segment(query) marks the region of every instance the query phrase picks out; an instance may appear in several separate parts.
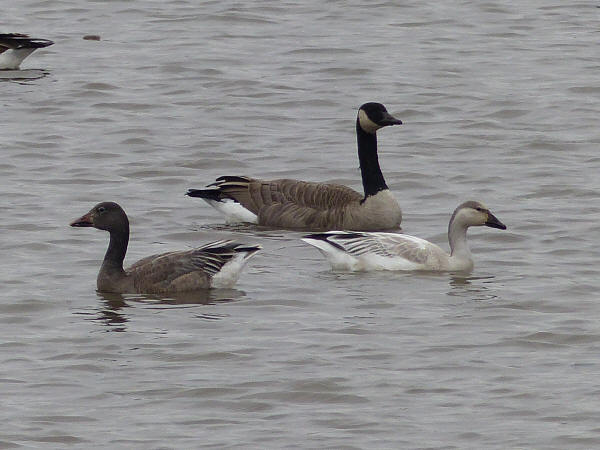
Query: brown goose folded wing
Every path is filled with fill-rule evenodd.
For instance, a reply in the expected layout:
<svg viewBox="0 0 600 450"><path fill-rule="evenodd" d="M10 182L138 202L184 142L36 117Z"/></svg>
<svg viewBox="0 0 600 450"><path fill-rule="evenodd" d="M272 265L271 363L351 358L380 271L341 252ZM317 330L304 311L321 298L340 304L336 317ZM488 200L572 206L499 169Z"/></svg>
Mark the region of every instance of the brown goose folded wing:
<svg viewBox="0 0 600 450"><path fill-rule="evenodd" d="M133 283L136 290L148 293L181 292L190 291L200 288L211 288L211 278L219 272L227 262L231 261L238 251L240 244L233 241L220 241L187 251L177 251L150 256L136 262L126 270L127 275L133 277Z"/></svg>

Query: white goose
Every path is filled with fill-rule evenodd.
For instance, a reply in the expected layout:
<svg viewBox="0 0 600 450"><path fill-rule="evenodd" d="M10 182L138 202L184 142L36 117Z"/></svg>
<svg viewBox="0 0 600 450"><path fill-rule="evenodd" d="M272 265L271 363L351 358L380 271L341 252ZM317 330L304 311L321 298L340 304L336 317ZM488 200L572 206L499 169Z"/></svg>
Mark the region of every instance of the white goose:
<svg viewBox="0 0 600 450"><path fill-rule="evenodd" d="M374 232L357 232L335 231L307 235L303 237L304 241L316 247L328 260L333 270L350 271L392 270L405 271L470 271L473 267L473 262L466 238L467 229L471 226L486 226L505 230L506 226L495 217L483 204L473 201L467 201L456 208L451 218L448 229L448 235L451 252L447 253L440 247L426 240L405 234Z"/></svg>
<svg viewBox="0 0 600 450"><path fill-rule="evenodd" d="M9 33L7 34L0 34L0 70L18 70L23 60L37 49L46 47L54 44L54 42L46 39L32 38L25 34L15 33Z"/></svg>

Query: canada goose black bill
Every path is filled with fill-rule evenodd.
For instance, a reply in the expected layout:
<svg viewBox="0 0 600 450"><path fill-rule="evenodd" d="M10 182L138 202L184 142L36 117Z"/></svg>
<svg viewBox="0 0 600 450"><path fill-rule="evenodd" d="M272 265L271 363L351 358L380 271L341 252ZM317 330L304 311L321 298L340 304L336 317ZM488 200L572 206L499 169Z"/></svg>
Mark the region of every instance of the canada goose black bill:
<svg viewBox="0 0 600 450"><path fill-rule="evenodd" d="M46 39L32 38L25 34L12 33L0 34L0 70L18 70L23 60L37 49L47 47L54 44L54 42Z"/></svg>
<svg viewBox="0 0 600 450"><path fill-rule="evenodd" d="M334 231L323 233L316 233L304 236L303 240L309 244L315 246L328 260L334 270L351 271L389 270L408 271L470 271L473 267L472 255L467 244L466 233L470 226L487 226L505 230L506 226L495 217L483 204L473 201L468 201L457 207L452 216L448 228L448 237L451 250L449 254L436 245L423 239L408 235L395 233Z"/></svg>
<svg viewBox="0 0 600 450"><path fill-rule="evenodd" d="M127 249L129 237L129 222L127 216L121 207L113 202L102 202L93 207L88 213L70 223L71 227L93 227L110 232L110 242L97 278L97 288L99 292L158 294L169 294L194 291L204 289L230 287L234 285L248 259L260 250L260 246L245 246L229 240L213 242L191 250L172 252L154 255L141 259L125 270L123 262Z"/></svg>
<svg viewBox="0 0 600 450"><path fill-rule="evenodd" d="M201 198L225 215L228 222L246 222L281 228L309 230L313 231L339 229L367 231L390 230L399 230L402 217L401 210L396 200L390 192L381 171L378 160L376 131L383 127L402 124L401 120L390 115L383 104L370 102L363 104L358 111L356 126L358 153L364 194L342 185L301 181L293 179L262 180L244 176L221 176L206 189L191 189L187 191L188 196Z"/></svg>

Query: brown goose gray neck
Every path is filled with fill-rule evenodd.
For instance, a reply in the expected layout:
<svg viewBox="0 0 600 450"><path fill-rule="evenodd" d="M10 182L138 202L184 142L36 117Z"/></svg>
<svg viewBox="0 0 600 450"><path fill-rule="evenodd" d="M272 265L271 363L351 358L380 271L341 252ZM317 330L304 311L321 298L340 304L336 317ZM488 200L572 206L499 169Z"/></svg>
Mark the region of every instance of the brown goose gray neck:
<svg viewBox="0 0 600 450"><path fill-rule="evenodd" d="M129 235L129 225L127 221L126 230L110 230L110 241L102 265L102 270L115 271L124 273L123 264L128 245Z"/></svg>

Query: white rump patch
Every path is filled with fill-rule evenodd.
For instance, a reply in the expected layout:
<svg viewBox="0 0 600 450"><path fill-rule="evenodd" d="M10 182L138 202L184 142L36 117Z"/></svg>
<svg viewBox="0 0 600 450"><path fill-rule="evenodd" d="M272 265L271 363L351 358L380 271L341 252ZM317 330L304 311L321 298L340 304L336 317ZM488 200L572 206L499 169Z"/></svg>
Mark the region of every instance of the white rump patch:
<svg viewBox="0 0 600 450"><path fill-rule="evenodd" d="M0 69L5 70L9 69L11 70L15 70L19 69L21 62L34 51L37 49L35 48L23 48L19 49L11 49L7 50L0 55Z"/></svg>
<svg viewBox="0 0 600 450"><path fill-rule="evenodd" d="M220 271L211 278L211 288L231 288L237 281L241 272L249 259L257 252L248 253L246 252L241 252L236 254L233 258L222 267Z"/></svg>
<svg viewBox="0 0 600 450"><path fill-rule="evenodd" d="M244 207L239 203L231 199L224 199L219 201L208 199L203 199L210 205L216 209L226 217L226 223L239 223L241 222L257 224L258 222L258 216Z"/></svg>

